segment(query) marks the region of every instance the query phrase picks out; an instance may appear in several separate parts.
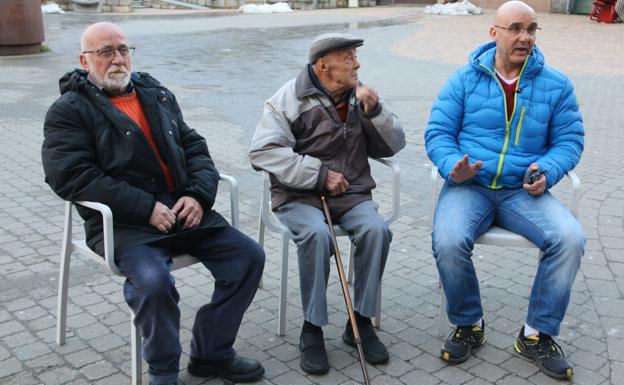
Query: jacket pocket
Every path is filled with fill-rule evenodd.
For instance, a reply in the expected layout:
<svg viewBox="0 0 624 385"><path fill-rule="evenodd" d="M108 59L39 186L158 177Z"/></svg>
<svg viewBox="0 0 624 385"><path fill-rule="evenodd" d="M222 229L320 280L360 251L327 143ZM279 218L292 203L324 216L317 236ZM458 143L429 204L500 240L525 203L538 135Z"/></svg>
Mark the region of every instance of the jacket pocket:
<svg viewBox="0 0 624 385"><path fill-rule="evenodd" d="M518 124L516 129L516 133L514 143L514 145L518 145L520 137L520 135L522 127L523 119L525 112L525 106L522 106L521 112Z"/></svg>

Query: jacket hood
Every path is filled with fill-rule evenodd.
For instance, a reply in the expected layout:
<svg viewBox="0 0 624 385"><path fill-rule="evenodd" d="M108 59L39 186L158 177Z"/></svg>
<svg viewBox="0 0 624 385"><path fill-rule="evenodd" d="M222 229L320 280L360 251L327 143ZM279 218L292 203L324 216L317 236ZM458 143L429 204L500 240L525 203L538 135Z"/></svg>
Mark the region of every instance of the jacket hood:
<svg viewBox="0 0 624 385"><path fill-rule="evenodd" d="M82 69L75 69L67 73L60 78L59 83L59 87L61 95L69 91L82 91L88 84L92 84L88 79L88 72ZM149 88L156 87L164 87L157 80L147 73L141 72L131 72L131 84Z"/></svg>
<svg viewBox="0 0 624 385"><path fill-rule="evenodd" d="M59 88L61 95L69 91L83 89L87 82L87 71L79 69L75 69L67 73L60 78L59 83Z"/></svg>
<svg viewBox="0 0 624 385"><path fill-rule="evenodd" d="M469 54L469 64L479 71L486 71L482 66L486 67L492 71L494 71L494 61L496 50L496 43L493 40L477 48ZM538 73L543 68L545 63L543 54L537 45L534 45L531 53L527 58L527 62L522 76L531 77Z"/></svg>

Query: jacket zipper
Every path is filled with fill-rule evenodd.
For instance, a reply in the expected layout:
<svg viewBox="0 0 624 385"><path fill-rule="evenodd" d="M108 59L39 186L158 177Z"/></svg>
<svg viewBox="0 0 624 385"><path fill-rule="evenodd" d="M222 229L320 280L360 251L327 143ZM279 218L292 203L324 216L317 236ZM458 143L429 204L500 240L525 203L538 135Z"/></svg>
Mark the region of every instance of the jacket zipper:
<svg viewBox="0 0 624 385"><path fill-rule="evenodd" d="M514 145L518 145L520 136L521 129L522 127L523 119L525 111L525 106L523 106L521 112L519 121L518 125L516 129L516 133L515 138Z"/></svg>
<svg viewBox="0 0 624 385"><path fill-rule="evenodd" d="M527 56L518 76L518 80L516 84L516 89L514 93L514 108L510 117L508 119L506 96L503 88L493 71L485 65L480 63L480 66L487 70L498 84L503 96L505 115L505 137L498 164L496 173L489 188L496 189L502 188L496 184L501 175L505 156L508 148L510 136L510 126L517 109L517 92L521 77L528 61L528 56Z"/></svg>

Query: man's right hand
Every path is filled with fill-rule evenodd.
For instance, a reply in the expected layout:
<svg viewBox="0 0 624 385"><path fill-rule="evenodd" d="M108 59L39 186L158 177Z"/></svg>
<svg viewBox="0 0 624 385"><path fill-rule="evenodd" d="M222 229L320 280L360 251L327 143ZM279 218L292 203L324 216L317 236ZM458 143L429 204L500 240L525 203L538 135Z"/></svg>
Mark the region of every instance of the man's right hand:
<svg viewBox="0 0 624 385"><path fill-rule="evenodd" d="M331 170L328 171L324 185L325 190L329 192L332 196L336 196L342 194L348 189L349 183L342 173Z"/></svg>
<svg viewBox="0 0 624 385"><path fill-rule="evenodd" d="M468 155L464 155L464 157L457 162L453 168L450 174L452 180L456 183L462 183L474 177L477 173L477 172L481 167L483 162L480 160L472 164L470 164Z"/></svg>
<svg viewBox="0 0 624 385"><path fill-rule="evenodd" d="M149 224L157 229L161 232L166 234L169 233L175 224L176 220L176 216L173 211L163 204L157 201L149 220Z"/></svg>

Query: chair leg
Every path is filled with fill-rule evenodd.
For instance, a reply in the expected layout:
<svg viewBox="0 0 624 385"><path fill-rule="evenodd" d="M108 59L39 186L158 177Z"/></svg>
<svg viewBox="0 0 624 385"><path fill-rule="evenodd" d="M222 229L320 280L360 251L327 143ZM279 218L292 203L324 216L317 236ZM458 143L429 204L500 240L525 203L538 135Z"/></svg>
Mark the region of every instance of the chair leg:
<svg viewBox="0 0 624 385"><path fill-rule="evenodd" d="M67 307L68 295L68 290L69 272L71 252L70 250L63 250L61 258L58 288L57 309L57 330L56 341L58 345L65 345L66 331Z"/></svg>
<svg viewBox="0 0 624 385"><path fill-rule="evenodd" d="M381 306L382 290L382 286L380 281L380 283L376 302L376 311L375 315L374 326L378 329L380 328L381 322Z"/></svg>
<svg viewBox="0 0 624 385"><path fill-rule="evenodd" d="M283 234L282 237L282 256L280 286L279 302L278 325L278 335L281 336L285 335L286 331L286 309L287 299L288 277L288 265L289 243L289 238Z"/></svg>
<svg viewBox="0 0 624 385"><path fill-rule="evenodd" d="M446 298L441 281L440 279L438 285L440 289L440 307L438 327L438 336L444 336L447 328L446 304Z"/></svg>
<svg viewBox="0 0 624 385"><path fill-rule="evenodd" d="M265 228L262 218L262 214L260 213L259 217L258 232L258 242L263 249L264 249ZM258 285L258 289L263 287L263 274L260 278Z"/></svg>
<svg viewBox="0 0 624 385"><path fill-rule="evenodd" d="M354 259L355 247L353 243L350 243L349 254L348 262L347 267L347 283L351 284L353 282L354 266Z"/></svg>
<svg viewBox="0 0 624 385"><path fill-rule="evenodd" d="M131 361L132 369L131 367L132 377L132 385L142 385L142 367L141 344L141 337L136 328L133 322L134 316L133 312L130 311L131 342Z"/></svg>
<svg viewBox="0 0 624 385"><path fill-rule="evenodd" d="M57 310L57 320L56 341L58 345L65 345L66 331L67 305L68 297L69 270L72 251L72 245L71 241L72 231L72 223L71 219L72 213L72 207L70 202L67 202L65 206L64 228L62 244L62 248L60 256L60 266L58 287Z"/></svg>

